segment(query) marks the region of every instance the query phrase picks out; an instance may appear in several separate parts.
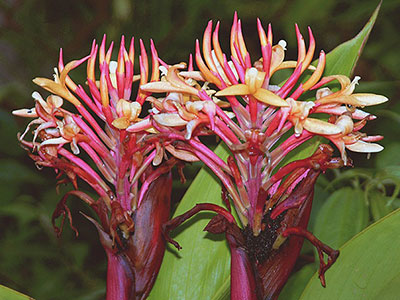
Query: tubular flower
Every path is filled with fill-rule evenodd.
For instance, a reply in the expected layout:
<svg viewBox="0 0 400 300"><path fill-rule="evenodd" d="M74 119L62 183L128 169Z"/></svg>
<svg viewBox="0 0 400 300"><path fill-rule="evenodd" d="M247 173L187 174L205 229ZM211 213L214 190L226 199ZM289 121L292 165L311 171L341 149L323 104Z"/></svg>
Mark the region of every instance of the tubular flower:
<svg viewBox="0 0 400 300"><path fill-rule="evenodd" d="M187 70L185 64L166 66L166 74L160 81L141 85L143 92L166 92L165 97L157 99L153 97L146 98L152 104L151 123L166 139L173 140L174 148L191 153L204 162L219 178L233 203L241 222L242 230L228 210L204 203L165 225L166 231L171 230L200 210L211 210L219 213L205 229L214 232L225 232L231 249L232 258L231 279L231 299L275 299L286 281L298 256L304 238L309 239L318 249L320 256L320 280L325 286L324 273L337 258L338 252L323 244L306 230L311 208L314 184L319 174L327 169L351 165L345 150L368 153L382 151L382 146L371 142L381 140L381 136L369 137L359 131L367 121L376 118L358 108L387 102L387 97L373 94L353 94L359 76L352 81L347 77L342 75L323 77L326 60L325 53L321 50L316 68L311 65L315 50L315 41L310 28L308 50L299 28L295 27L298 46L298 61L284 61L286 42L281 41L274 46L271 25L265 32L259 19L257 24L262 56L252 64L243 36L240 21L235 14L230 39L230 56L223 53L218 40L219 22L213 32L211 20L204 32L202 50L197 39L195 59L199 71L194 71L191 55ZM285 164L285 156L316 135L334 142L341 154L341 158L333 158L333 148L322 143L311 157ZM231 155L226 161L214 154L198 137L215 133L229 148ZM279 85L272 84L274 72L282 69L293 69L291 75ZM336 79L342 87L334 93L324 85ZM316 90L316 100L304 99L304 92ZM329 258L327 263L323 261L323 252L327 253ZM311 74L301 82L300 76L305 73ZM317 118L317 114L325 114L324 118Z"/></svg>
<svg viewBox="0 0 400 300"><path fill-rule="evenodd" d="M107 299L144 299L148 295L157 275L165 249L165 245L161 232L161 225L168 220L170 212L170 197L172 181L169 169L179 161L175 158L168 159L153 128L149 126L150 122L149 116L140 117L142 106L149 93L140 91L132 101L132 82L140 80L139 85L159 80L159 69L158 56L152 41L151 44L152 71L149 72L148 59L144 45L140 40L140 76L134 75L134 38L131 39L128 52L125 47L125 40L122 36L117 62L111 61L113 42L106 51L106 41L105 36L100 46L94 41L89 55L83 59L64 64L61 50L58 66L55 70L54 79L37 78L33 81L51 93L45 101L37 91L32 94L35 104L34 108L17 110L12 113L18 116L33 118L24 133L19 135L20 142L38 167L50 167L55 170L59 179L58 184L71 181L75 189L69 192L62 198L53 214L53 224L57 233L61 234L62 228L56 227L55 220L62 216L62 225L67 216L74 230L69 209L66 203L67 198L72 195L81 199L93 208L98 217L99 222L87 216L96 226L108 259ZM69 77L70 71L86 62L87 66L87 83L89 92ZM97 194L98 199L93 198L78 188L78 181L85 181ZM178 156L180 151L165 143L165 147ZM99 78L95 74L97 57L99 64ZM26 138L27 133L33 129L33 136L31 140ZM127 130L131 126L136 126L136 130L132 132ZM73 105L65 105L66 101Z"/></svg>

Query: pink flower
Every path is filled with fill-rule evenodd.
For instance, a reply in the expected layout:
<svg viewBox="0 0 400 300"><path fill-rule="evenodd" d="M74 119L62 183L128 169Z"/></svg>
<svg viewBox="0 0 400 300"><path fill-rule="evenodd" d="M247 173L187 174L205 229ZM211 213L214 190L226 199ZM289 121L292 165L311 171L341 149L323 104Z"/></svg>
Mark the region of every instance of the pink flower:
<svg viewBox="0 0 400 300"><path fill-rule="evenodd" d="M353 94L359 76L352 81L344 75L322 77L326 61L325 53L320 51L317 67L311 65L315 49L315 41L310 28L308 50L297 25L298 61L284 61L286 42L281 41L274 45L271 25L266 34L259 19L257 25L259 34L262 57L253 63L245 43L240 22L235 15L230 37L230 56L223 53L218 40L219 22L213 32L211 20L204 33L202 47L197 39L195 58L199 71L194 71L191 55L187 71L182 71L187 67L183 63L172 66L165 65L166 70L160 81L142 85L141 90L147 92L167 93L161 98L146 98L152 105L151 118L153 127L168 139L173 140L175 148L192 153L201 160L218 176L232 201L244 229L240 229L228 211L209 205L197 206L187 213L166 225L167 230L171 230L198 211L208 209L218 213L206 229L215 232L225 232L231 247L232 259L231 299L254 299L261 296L275 298L287 279L300 251L303 238L308 238L319 249L321 261L320 274L324 285L324 273L337 257L338 252L324 245L306 230L312 202L313 186L319 174L327 169L350 165L345 149L358 152L380 152L384 147L371 142L381 140L381 136L369 137L359 131L367 121L376 118L357 108L387 102L387 97L373 94ZM332 158L333 150L330 146L322 144L311 157L281 166L287 155L314 136L321 136L333 142L341 153L341 159ZM225 161L213 153L202 141L200 136L216 134L230 150L231 156ZM279 85L272 84L272 76L280 69L293 69L292 74ZM338 80L342 87L335 93L323 85L334 80ZM305 92L316 90L316 101L305 98ZM323 261L323 251L329 255L328 264ZM302 81L301 74L311 74ZM325 117L315 117L322 113ZM240 285L235 282L248 282ZM288 240L289 235L296 235Z"/></svg>
<svg viewBox="0 0 400 300"><path fill-rule="evenodd" d="M55 226L55 220L62 215L62 225L67 215L73 228L70 211L66 203L67 198L72 195L78 197L92 207L98 217L98 221L86 216L97 228L108 259L107 299L145 299L149 293L160 267L165 247L161 232L161 225L169 219L170 209L170 197L172 182L170 170L178 161L174 158L164 160L164 150L150 125L150 118L147 114L141 117L143 103L150 93L139 91L132 100L132 83L139 80L139 87L150 81L159 81L159 65L157 52L151 40L152 71L149 71L148 57L143 43L140 39L140 54L139 59L140 75L134 75L134 39L132 38L127 52L123 36L121 40L117 61L111 60L114 42L106 50L106 40L105 35L100 46L94 40L90 55L82 59L64 65L62 50L53 79L35 78L34 82L51 93L45 100L37 91L32 94L35 104L34 108L13 111L14 115L33 118L24 133L18 136L20 141L38 168L45 166L53 168L57 174L58 184L71 181L75 189L67 193L58 204L53 216L53 224L57 233L61 234L62 229ZM71 71L86 62L87 66L87 88L74 82L69 75ZM85 182L97 193L97 199L80 189L81 181ZM27 139L27 135L30 130L34 130L32 139ZM131 126L136 126L135 132L126 131ZM97 58L99 65L99 77L95 66ZM171 152L180 152L169 146Z"/></svg>

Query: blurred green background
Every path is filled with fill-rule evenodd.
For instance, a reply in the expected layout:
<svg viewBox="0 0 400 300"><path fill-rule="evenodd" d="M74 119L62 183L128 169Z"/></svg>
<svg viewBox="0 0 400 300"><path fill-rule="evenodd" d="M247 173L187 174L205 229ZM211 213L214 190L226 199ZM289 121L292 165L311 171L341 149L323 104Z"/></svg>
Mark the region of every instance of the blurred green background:
<svg viewBox="0 0 400 300"><path fill-rule="evenodd" d="M323 0L257 1L221 0L154 0L142 1L120 0L73 0L68 1L50 0L0 0L0 283L18 290L38 299L102 299L105 291L105 256L98 242L95 228L82 217L78 211L89 211L77 201L70 200L74 221L81 234L76 238L67 225L61 239L56 238L51 225L51 214L61 196L56 194L54 173L50 170L38 171L17 143L16 134L25 128L25 120L16 119L10 113L13 109L34 106L30 94L38 88L31 81L35 76L51 77L58 60L59 47L63 48L65 62L88 55L93 38L99 41L104 33L118 44L121 34L143 38L147 47L150 36L154 40L160 55L166 62L174 63L187 59L189 53L193 52L195 39L201 37L209 19L221 21L220 36L223 48L227 49L229 33L233 12L237 11L242 21L245 38L251 53L259 53L256 17L260 17L265 27L270 21L273 25L275 42L284 38L288 43L287 57L294 59L297 53L293 23L298 23L307 41L306 26L311 26L317 42L317 50L323 49L327 52L358 33L378 4L376 0L343 1ZM387 148L384 152L367 160L365 155L350 155L358 166L366 168L376 182L374 191L388 197L395 194L397 185L374 176L389 166L400 166L400 142L398 138L400 131L400 83L399 26L400 0L384 0L376 24L355 71L362 79L357 91L367 91L385 95L392 100L388 103L369 110L379 116L378 120L369 123L365 131L385 135L382 144ZM348 175L340 184L354 186L354 181ZM365 190L370 181L361 180L358 184ZM323 198L329 189L322 190L316 197ZM175 197L178 201L183 190L175 190ZM75 71L76 76L83 76L84 68ZM327 175L338 179L341 175L337 173Z"/></svg>

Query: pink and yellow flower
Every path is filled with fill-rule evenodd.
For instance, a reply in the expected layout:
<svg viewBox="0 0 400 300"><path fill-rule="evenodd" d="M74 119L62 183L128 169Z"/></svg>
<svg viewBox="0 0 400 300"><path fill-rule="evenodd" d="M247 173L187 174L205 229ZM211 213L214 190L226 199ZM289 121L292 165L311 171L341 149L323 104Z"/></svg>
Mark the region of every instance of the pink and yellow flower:
<svg viewBox="0 0 400 300"><path fill-rule="evenodd" d="M35 104L34 108L13 111L14 115L33 118L24 133L18 136L20 141L38 167L49 167L55 170L59 179L58 184L71 181L75 189L67 193L58 204L53 214L53 224L58 234L63 230L55 226L55 220L62 215L62 225L67 216L74 231L70 212L66 202L69 196L78 197L91 206L98 217L99 222L87 216L96 226L108 259L107 299L144 299L149 294L161 264L165 248L161 227L169 218L170 210L170 198L172 182L170 170L179 161L174 158L168 159L158 139L154 137L154 129L147 127L143 129L137 129L151 119L149 115L141 116L143 104L150 93L139 91L132 100L132 83L139 80L139 87L150 81L159 81L159 68L158 55L152 41L151 46L152 69L150 72L147 53L141 39L139 61L140 75L134 75L134 39L132 38L127 52L125 46L125 40L122 36L117 62L111 60L114 42L107 49L105 36L100 46L94 41L90 53L87 57L64 65L62 50L53 79L35 78L33 82L51 93L45 101L37 91L32 94ZM87 68L87 89L73 81L69 75L71 71L86 62ZM97 193L97 199L82 190L80 180L85 182ZM164 146L174 153L179 152L171 145ZM27 139L27 135L30 130L34 130L32 139ZM131 126L136 126L135 133L126 130ZM98 59L99 70L95 70Z"/></svg>
<svg viewBox="0 0 400 300"><path fill-rule="evenodd" d="M223 214L213 206L196 207L172 223L168 230L172 229L199 210L208 209L216 211L220 216L206 228L213 232L226 232L232 253L232 295L233 299L255 299L256 294L250 281L247 286L233 284L235 280L245 280L246 276L254 276L253 280L261 280L259 295L275 297L286 280L301 248L302 238L309 238L318 249L323 258L322 251L328 252L330 262L321 261L321 280L324 285L324 272L336 258L338 253L318 241L306 230L311 206L314 183L319 174L327 169L352 164L347 157L346 150L369 153L382 151L383 147L372 142L381 140L382 136L369 136L359 131L366 122L376 117L358 109L387 101L386 97L373 94L353 94L359 76L352 81L344 75L323 77L326 60L325 51L320 52L317 66L311 65L315 50L315 41L310 28L308 49L297 25L298 56L296 61L284 61L286 42L281 41L274 45L271 25L265 32L259 19L257 24L262 56L253 63L245 43L240 22L235 15L230 37L230 55L223 53L219 41L219 22L213 30L211 20L203 35L202 50L197 39L195 59L199 71L194 71L192 56L187 67L183 63L171 66L165 65L166 73L159 82L152 82L141 86L142 91L149 92L166 93L164 98L148 98L153 107L151 114L151 125L167 138L174 140L175 148L190 152L206 164L218 177L231 198L244 230L232 229L237 227L227 211ZM316 135L325 138L335 143L341 154L341 159L332 158L333 150L329 145L321 145L311 157L281 166L288 154ZM216 134L230 150L231 156L226 161L215 155L198 137ZM291 75L281 84L273 84L273 75L280 69L293 69ZM341 85L337 92L323 86L336 79ZM250 244L265 248L266 255L260 256L252 251ZM305 93L309 94L316 90L315 100L306 98ZM249 262L254 263L256 275L252 274ZM267 245L260 243L267 237L272 241ZM273 271L278 278L273 280L268 275ZM302 236L291 238L285 243L289 235ZM242 262L233 260L241 256ZM223 229L217 229L216 224L220 224ZM282 265L274 267L277 260ZM286 260L280 259L284 255Z"/></svg>

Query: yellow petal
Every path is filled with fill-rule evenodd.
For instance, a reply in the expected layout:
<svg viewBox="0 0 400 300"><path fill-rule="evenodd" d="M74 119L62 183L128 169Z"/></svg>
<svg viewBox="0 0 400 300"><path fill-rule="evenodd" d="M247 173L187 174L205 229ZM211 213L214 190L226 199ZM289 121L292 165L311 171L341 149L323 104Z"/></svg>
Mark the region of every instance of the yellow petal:
<svg viewBox="0 0 400 300"><path fill-rule="evenodd" d="M274 93L266 89L260 88L252 95L259 101L269 105L280 107L288 107L289 105L285 100Z"/></svg>
<svg viewBox="0 0 400 300"><path fill-rule="evenodd" d="M321 135L332 135L341 133L341 128L333 124L317 119L311 118L307 118L304 123L303 125L304 129L305 129L313 133Z"/></svg>
<svg viewBox="0 0 400 300"><path fill-rule="evenodd" d="M277 71L282 69L295 68L297 65L297 61L285 61L280 64L280 65L276 67L275 71ZM316 67L312 65L309 65L308 68L308 70L315 71L316 69Z"/></svg>
<svg viewBox="0 0 400 300"><path fill-rule="evenodd" d="M183 68L187 66L186 65L181 63L170 67L169 68L167 73L166 80L174 86L178 87L179 88L189 94L196 95L197 95L198 91L193 87L187 84L178 74L178 70Z"/></svg>
<svg viewBox="0 0 400 300"><path fill-rule="evenodd" d="M309 90L312 86L316 84L321 77L325 67L326 59L325 53L322 50L321 52L316 70L314 72L310 77L303 85L303 90L305 91Z"/></svg>
<svg viewBox="0 0 400 300"><path fill-rule="evenodd" d="M123 117L115 119L112 123L113 126L119 129L126 129L130 124L129 118L127 117Z"/></svg>
<svg viewBox="0 0 400 300"><path fill-rule="evenodd" d="M325 78L327 79L331 79L331 78L335 79L340 82L341 88L343 90L348 87L351 83L350 79L347 76L343 75L332 75Z"/></svg>
<svg viewBox="0 0 400 300"><path fill-rule="evenodd" d="M36 78L32 81L36 84L51 92L69 101L73 104L77 106L80 106L81 104L78 99L71 94L67 89L60 84L46 78Z"/></svg>
<svg viewBox="0 0 400 300"><path fill-rule="evenodd" d="M272 47L271 65L270 68L270 76L272 76L272 75L282 63L284 59L285 51L284 53L284 48L280 45L279 44Z"/></svg>
<svg viewBox="0 0 400 300"><path fill-rule="evenodd" d="M261 88L265 78L265 72L258 71L256 68L252 67L252 68L246 70L245 77L245 82L249 89L252 94L255 93L258 88Z"/></svg>
<svg viewBox="0 0 400 300"><path fill-rule="evenodd" d="M242 95L246 95L250 94L250 92L248 86L244 84L236 84L238 85L233 85L222 90L216 93L215 96L231 96Z"/></svg>

